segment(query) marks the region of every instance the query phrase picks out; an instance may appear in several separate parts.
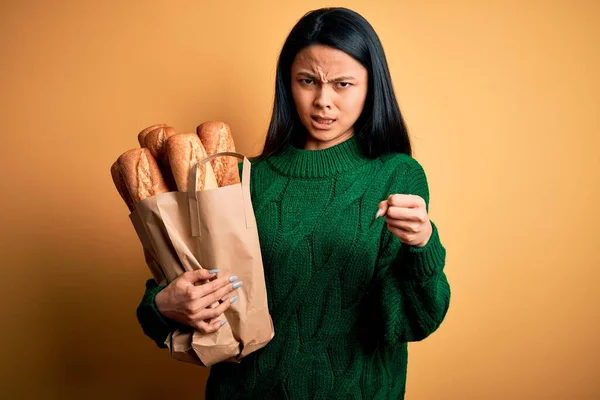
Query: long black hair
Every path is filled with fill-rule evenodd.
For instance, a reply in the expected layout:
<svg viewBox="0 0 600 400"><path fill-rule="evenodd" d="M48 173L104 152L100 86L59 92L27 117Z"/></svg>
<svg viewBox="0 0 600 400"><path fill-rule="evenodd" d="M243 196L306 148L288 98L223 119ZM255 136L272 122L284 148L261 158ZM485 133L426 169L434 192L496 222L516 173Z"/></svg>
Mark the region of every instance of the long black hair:
<svg viewBox="0 0 600 400"><path fill-rule="evenodd" d="M260 158L279 153L289 145L302 146L307 134L297 114L291 90L291 68L297 53L306 47L315 44L325 45L342 51L354 58L368 70L368 90L363 112L354 125L354 133L365 156L373 158L388 153L404 153L412 156L411 145L407 129L397 102L383 47L377 34L369 22L357 12L342 7L315 9L304 15L294 26L283 45L278 61L276 73L275 92L272 115L265 143Z"/></svg>

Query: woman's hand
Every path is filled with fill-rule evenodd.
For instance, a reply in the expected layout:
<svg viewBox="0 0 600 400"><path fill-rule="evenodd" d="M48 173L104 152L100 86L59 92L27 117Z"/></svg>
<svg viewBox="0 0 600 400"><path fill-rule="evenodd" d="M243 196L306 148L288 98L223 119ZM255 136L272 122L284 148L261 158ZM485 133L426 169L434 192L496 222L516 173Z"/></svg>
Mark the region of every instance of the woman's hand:
<svg viewBox="0 0 600 400"><path fill-rule="evenodd" d="M386 221L388 228L392 234L399 238L402 243L410 246L421 247L425 246L431 237L433 229L427 212L425 200L421 197L416 195L395 194L389 196L387 200L381 202L376 217L386 216Z"/></svg>
<svg viewBox="0 0 600 400"><path fill-rule="evenodd" d="M241 286L243 282L237 282L237 276L225 276L214 279L216 271L210 271L202 269L192 271L188 271L178 277L156 295L155 302L157 309L165 316L171 319L193 327L203 333L211 333L217 331L227 320L217 319L237 300L237 296L226 297L233 291ZM199 285L195 284L208 280L208 282Z"/></svg>

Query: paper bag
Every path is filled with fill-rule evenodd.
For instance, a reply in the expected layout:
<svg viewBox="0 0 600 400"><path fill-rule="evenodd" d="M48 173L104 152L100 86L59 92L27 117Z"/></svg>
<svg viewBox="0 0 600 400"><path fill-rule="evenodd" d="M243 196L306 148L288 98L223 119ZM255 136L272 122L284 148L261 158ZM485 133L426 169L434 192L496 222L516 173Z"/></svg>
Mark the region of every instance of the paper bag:
<svg viewBox="0 0 600 400"><path fill-rule="evenodd" d="M215 333L204 334L190 327L189 330L178 330L169 335L165 343L169 349L171 356L181 361L207 366L226 360L238 360L263 347L274 337L274 329L268 307L260 245L250 193L250 161L240 153L224 152L207 157L191 169L188 192L169 192L150 197L140 202L129 217L144 249L146 262L157 284L168 284L184 272L201 268L210 269L220 269L222 275L229 274L236 275L243 284L236 292L238 299L224 314L228 322ZM197 192L197 167L223 155L243 159L241 183Z"/></svg>

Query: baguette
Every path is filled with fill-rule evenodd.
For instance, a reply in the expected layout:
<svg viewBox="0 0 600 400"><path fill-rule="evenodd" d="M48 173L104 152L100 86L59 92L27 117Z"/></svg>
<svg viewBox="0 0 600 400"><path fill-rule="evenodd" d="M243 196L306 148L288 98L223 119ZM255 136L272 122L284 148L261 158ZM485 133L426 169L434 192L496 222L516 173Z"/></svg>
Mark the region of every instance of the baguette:
<svg viewBox="0 0 600 400"><path fill-rule="evenodd" d="M148 133L153 130L160 127L167 126L167 124L163 123L159 123L161 124L157 124L149 126L145 128L141 131L139 132L137 137L139 143L141 147L145 147L144 144L145 142L145 138Z"/></svg>
<svg viewBox="0 0 600 400"><path fill-rule="evenodd" d="M125 186L133 201L134 205L147 198L159 194L168 192L169 190L161 174L158 164L151 154L149 150L145 148L135 148L124 153L117 159L118 167L123 178Z"/></svg>
<svg viewBox="0 0 600 400"><path fill-rule="evenodd" d="M190 169L195 166L198 162L207 157L207 153L202 143L196 134L192 133L180 133L172 136L168 138L166 147L170 166L178 191L187 191L189 178ZM210 163L204 163L199 169L197 176L197 190L200 191L219 187Z"/></svg>
<svg viewBox="0 0 600 400"><path fill-rule="evenodd" d="M111 174L113 182L119 194L127 206L130 212L135 209L135 205L133 199L130 194L125 183L125 181L121 172L118 161L115 161L111 167Z"/></svg>
<svg viewBox="0 0 600 400"><path fill-rule="evenodd" d="M155 159L164 166L168 166L168 159L166 149L166 140L171 136L177 133L173 127L166 125L150 130L144 137L142 147L148 148Z"/></svg>
<svg viewBox="0 0 600 400"><path fill-rule="evenodd" d="M235 152L235 145L231 133L230 127L228 123L219 121L207 121L196 127L196 132L207 152L208 156L222 152ZM229 156L225 156L212 159L211 164L219 187L240 183L237 159Z"/></svg>
<svg viewBox="0 0 600 400"><path fill-rule="evenodd" d="M158 163L163 177L170 191L174 191L177 190L173 175L170 166L166 149L166 140L177 133L174 127L164 124L159 124L153 129L148 128L148 130L141 140L141 146L148 149L154 158Z"/></svg>

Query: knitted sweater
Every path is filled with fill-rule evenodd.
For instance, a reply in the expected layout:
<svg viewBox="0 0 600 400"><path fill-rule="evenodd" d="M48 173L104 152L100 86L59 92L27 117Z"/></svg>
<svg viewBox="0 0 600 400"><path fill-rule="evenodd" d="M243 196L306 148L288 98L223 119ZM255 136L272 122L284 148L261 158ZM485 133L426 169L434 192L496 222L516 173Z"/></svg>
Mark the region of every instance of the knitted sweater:
<svg viewBox="0 0 600 400"><path fill-rule="evenodd" d="M207 384L206 399L310 400L315 399L404 399L407 368L407 342L422 340L436 330L444 318L449 305L450 289L444 272L445 254L435 223L430 241L422 248L402 245L399 239L388 231L384 218L375 219L378 203L395 193L415 194L424 198L429 208L429 193L425 171L414 158L401 154L384 155L376 159L368 159L361 154L356 139L352 138L326 150L311 151L290 147L282 153L253 163L251 173L251 192L262 251L269 308L274 324L275 336L268 345L243 359L240 364L223 362L212 366ZM138 319L145 333L161 347L168 331L177 325L158 314L153 298L160 289L149 279L144 296L137 310Z"/></svg>

